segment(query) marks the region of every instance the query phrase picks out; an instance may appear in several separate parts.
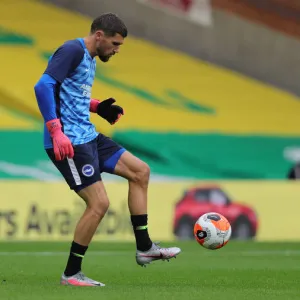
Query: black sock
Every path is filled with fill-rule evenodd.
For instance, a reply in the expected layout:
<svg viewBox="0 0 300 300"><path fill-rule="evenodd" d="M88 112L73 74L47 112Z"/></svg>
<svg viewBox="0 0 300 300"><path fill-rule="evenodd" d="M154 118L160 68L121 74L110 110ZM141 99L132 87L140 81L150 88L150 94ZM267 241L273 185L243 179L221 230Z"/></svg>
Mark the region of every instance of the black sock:
<svg viewBox="0 0 300 300"><path fill-rule="evenodd" d="M133 215L131 216L131 220L135 236L136 242L136 246L139 251L146 251L150 249L152 245L152 242L150 238L149 239L147 220L149 215L145 214L143 215Z"/></svg>
<svg viewBox="0 0 300 300"><path fill-rule="evenodd" d="M70 253L66 268L64 273L66 276L70 276L74 275L80 271L81 271L81 268L82 260L88 247L89 246L84 246L80 245L73 241L71 246Z"/></svg>

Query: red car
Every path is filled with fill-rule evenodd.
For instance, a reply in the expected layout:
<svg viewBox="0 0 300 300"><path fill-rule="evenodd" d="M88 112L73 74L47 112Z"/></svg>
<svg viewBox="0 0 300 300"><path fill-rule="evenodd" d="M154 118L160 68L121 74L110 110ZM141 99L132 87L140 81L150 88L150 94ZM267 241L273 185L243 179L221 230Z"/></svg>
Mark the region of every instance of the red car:
<svg viewBox="0 0 300 300"><path fill-rule="evenodd" d="M174 222L173 226L174 234L180 239L193 239L193 228L196 221L203 214L210 212L216 212L221 214L227 218L232 227L232 239L252 239L256 234L258 227L258 223L257 216L254 210L249 206L232 201L221 188L220 186L214 185L205 185L192 188L186 191L180 201L176 203Z"/></svg>

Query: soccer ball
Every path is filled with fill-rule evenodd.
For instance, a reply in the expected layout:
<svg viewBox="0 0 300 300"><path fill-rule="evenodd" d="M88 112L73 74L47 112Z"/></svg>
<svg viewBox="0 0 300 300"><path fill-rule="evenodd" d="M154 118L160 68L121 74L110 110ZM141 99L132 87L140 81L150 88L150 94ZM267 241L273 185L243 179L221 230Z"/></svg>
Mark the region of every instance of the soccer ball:
<svg viewBox="0 0 300 300"><path fill-rule="evenodd" d="M202 246L208 249L214 250L219 249L226 245L230 239L231 233L231 225L225 217L220 214L214 212L210 212L203 215L197 220L194 226L194 235L197 242Z"/></svg>

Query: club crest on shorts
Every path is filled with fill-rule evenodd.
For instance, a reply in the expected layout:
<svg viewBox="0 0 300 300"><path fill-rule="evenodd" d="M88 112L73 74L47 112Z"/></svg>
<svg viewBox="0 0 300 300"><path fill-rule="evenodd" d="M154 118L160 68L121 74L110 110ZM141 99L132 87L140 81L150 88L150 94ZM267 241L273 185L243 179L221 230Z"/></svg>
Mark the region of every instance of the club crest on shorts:
<svg viewBox="0 0 300 300"><path fill-rule="evenodd" d="M93 176L94 172L94 169L92 165L88 164L87 164L82 167L82 171L83 175L87 176L85 177L89 177Z"/></svg>

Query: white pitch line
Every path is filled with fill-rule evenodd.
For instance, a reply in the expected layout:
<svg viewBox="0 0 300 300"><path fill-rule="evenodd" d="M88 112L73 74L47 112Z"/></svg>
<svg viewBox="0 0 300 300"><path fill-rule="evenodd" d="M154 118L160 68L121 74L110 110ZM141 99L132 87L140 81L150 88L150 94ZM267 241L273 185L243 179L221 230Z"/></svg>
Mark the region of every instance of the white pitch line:
<svg viewBox="0 0 300 300"><path fill-rule="evenodd" d="M235 251L237 252L231 251L226 251L222 252L222 248L218 250L211 251L207 251L203 254L210 256L214 256L216 252L218 257L219 256L233 256L237 257L242 256L247 256L251 257L260 256L300 256L300 250L259 250L239 251Z"/></svg>
<svg viewBox="0 0 300 300"><path fill-rule="evenodd" d="M33 252L27 251L29 252L23 251L17 251L15 252L0 252L0 256L60 256L67 255L70 253L68 252ZM91 251L90 250L89 255L92 255L107 256L110 255L126 255L134 253L133 251Z"/></svg>
<svg viewBox="0 0 300 300"><path fill-rule="evenodd" d="M188 256L196 254L202 256L214 256L218 257L223 256L236 256L234 257L245 256L253 257L262 256L300 256L300 250L263 250L235 251L237 252L231 251L226 251L222 252L222 249L211 251L209 250L199 249L199 251L187 251L186 253ZM48 252L50 251L45 252L41 251L41 252L20 251L8 252L0 252L0 256L64 256L69 254L69 252ZM130 251L126 250L127 251L89 251L87 255L104 256L126 256L135 254L134 250ZM181 255L184 255L185 251L183 251Z"/></svg>
<svg viewBox="0 0 300 300"><path fill-rule="evenodd" d="M281 255L288 256L296 256L300 255L300 250L256 250L252 251L245 251L241 252L242 255L257 256L274 255L283 256ZM237 254L239 253L238 251Z"/></svg>

